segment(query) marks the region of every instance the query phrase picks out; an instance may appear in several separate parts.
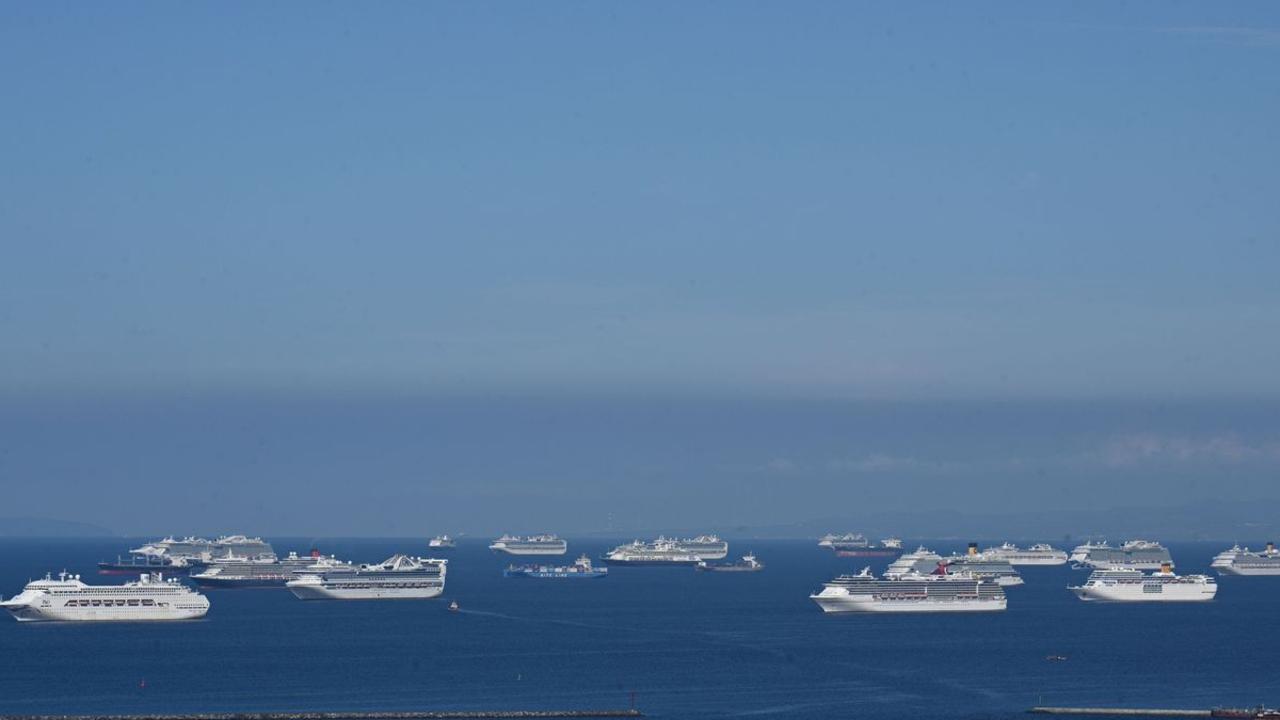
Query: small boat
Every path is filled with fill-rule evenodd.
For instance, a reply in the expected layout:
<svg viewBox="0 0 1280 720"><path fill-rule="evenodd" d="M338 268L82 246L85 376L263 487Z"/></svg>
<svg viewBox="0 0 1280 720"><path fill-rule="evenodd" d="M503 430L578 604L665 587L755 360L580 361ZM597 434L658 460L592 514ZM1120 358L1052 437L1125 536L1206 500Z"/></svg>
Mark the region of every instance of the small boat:
<svg viewBox="0 0 1280 720"><path fill-rule="evenodd" d="M758 561L755 555L750 553L742 557L741 562L725 564L712 564L705 561L699 561L695 566L696 570L703 571L726 572L756 572L763 569L764 565Z"/></svg>
<svg viewBox="0 0 1280 720"><path fill-rule="evenodd" d="M448 607L449 611L454 612L460 612L460 607L459 603L455 600L450 602Z"/></svg>
<svg viewBox="0 0 1280 720"><path fill-rule="evenodd" d="M1053 662L1060 662L1068 660L1068 656L1058 655L1049 655L1045 657L1045 660Z"/></svg>

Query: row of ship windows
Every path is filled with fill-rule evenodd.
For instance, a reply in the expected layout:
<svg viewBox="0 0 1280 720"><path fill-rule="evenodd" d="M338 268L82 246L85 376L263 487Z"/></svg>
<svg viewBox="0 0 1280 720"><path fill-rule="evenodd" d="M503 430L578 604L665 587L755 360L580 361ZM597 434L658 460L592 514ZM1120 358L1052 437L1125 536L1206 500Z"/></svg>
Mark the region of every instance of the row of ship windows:
<svg viewBox="0 0 1280 720"><path fill-rule="evenodd" d="M151 599L107 599L103 600L95 599L91 600L87 599L82 599L78 600L72 599L64 602L64 607L100 607L145 606L149 607L156 605L155 601Z"/></svg>
<svg viewBox="0 0 1280 720"><path fill-rule="evenodd" d="M344 589L375 589L386 588L390 589L399 588L418 588L439 586L439 583L427 582L429 583L334 583L333 587Z"/></svg>

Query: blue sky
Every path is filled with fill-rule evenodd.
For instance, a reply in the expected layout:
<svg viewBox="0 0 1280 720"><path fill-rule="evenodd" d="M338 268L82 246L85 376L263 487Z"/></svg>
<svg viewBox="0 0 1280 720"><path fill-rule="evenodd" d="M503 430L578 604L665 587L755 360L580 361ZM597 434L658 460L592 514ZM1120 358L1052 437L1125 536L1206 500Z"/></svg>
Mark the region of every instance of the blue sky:
<svg viewBox="0 0 1280 720"><path fill-rule="evenodd" d="M230 486L294 496L324 476L311 516L330 524L351 479L376 466L375 498L458 509L444 518L478 526L523 517L517 502L495 517L494 497L520 498L552 517L573 498L590 517L561 516L559 528L596 528L619 503L643 508L648 487L689 488L726 523L764 523L872 501L901 510L894 483L952 509L998 494L1009 511L1047 501L1079 478L1114 504L1213 496L1228 477L1242 497L1269 497L1280 459L1279 296L1280 7L1273 3L1003 3L895 5L845 3L186 3L0 4L0 244L0 422L7 428L0 478L48 480L9 497L16 513L87 519L109 510L125 529L153 529L144 511L106 488L137 489L198 467L209 486L191 490L210 527L269 523L242 508ZM478 417L468 431L437 432L436 404ZM409 430L366 436L369 427L393 428L404 399L419 398ZM670 428L638 397L670 398ZM92 499L51 511L69 483ZM930 415L919 403L958 402L970 410ZM665 521L658 505L632 519L635 528ZM585 458L570 452L579 433L599 443ZM537 411L492 398L542 398ZM1002 403L1039 403L1034 411L1004 413ZM377 532L373 516L344 529ZM589 398L632 397L599 407Z"/></svg>
<svg viewBox="0 0 1280 720"><path fill-rule="evenodd" d="M1280 354L1276 292L1280 85L1280 12L1270 3L1050 6L1020 3L905 8L850 4L384 4L375 9L337 4L132 4L123 7L47 3L4 6L0 46L8 108L0 116L0 230L7 256L0 273L6 389L270 386L378 387L466 391L633 387L777 394L911 396L1272 393Z"/></svg>

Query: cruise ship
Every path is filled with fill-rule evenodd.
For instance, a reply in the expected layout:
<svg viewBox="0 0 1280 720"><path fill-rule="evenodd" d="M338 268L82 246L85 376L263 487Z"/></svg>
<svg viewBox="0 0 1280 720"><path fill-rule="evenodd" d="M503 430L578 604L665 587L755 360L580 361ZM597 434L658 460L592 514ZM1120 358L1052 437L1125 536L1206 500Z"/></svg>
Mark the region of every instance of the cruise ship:
<svg viewBox="0 0 1280 720"><path fill-rule="evenodd" d="M451 549L456 548L456 540L448 535L446 534L431 538L428 542L428 548L439 550L442 549Z"/></svg>
<svg viewBox="0 0 1280 720"><path fill-rule="evenodd" d="M1069 560L1066 552L1043 543L1035 544L1025 549L1011 543L1006 542L997 547L986 548L981 552L984 556L1006 560L1011 565L1055 566L1064 564Z"/></svg>
<svg viewBox="0 0 1280 720"><path fill-rule="evenodd" d="M489 549L496 552L503 552L514 555L564 555L567 551L567 542L553 534L534 535L526 537L520 537L505 534L491 543Z"/></svg>
<svg viewBox="0 0 1280 720"><path fill-rule="evenodd" d="M607 568L594 567L589 557L584 554L577 559L573 565L556 567L541 565L508 566L503 573L505 577L550 578L559 579L584 579L599 578L607 576L608 572Z"/></svg>
<svg viewBox="0 0 1280 720"><path fill-rule="evenodd" d="M1214 557L1210 566L1220 574L1252 576L1265 575L1280 575L1280 552L1273 542L1268 542L1263 551L1253 551L1236 545Z"/></svg>
<svg viewBox="0 0 1280 720"><path fill-rule="evenodd" d="M1069 587L1081 600L1092 601L1149 602L1153 601L1172 602L1203 601L1213 600L1218 588L1213 578L1205 575L1194 575L1180 576L1173 573L1171 565L1167 563L1149 576L1134 568L1111 568L1094 570L1083 585Z"/></svg>
<svg viewBox="0 0 1280 720"><path fill-rule="evenodd" d="M355 567L329 569L300 574L285 584L298 598L305 600L322 599L353 600L376 599L424 599L437 597L443 593L448 560L420 558L397 554L378 564L365 564Z"/></svg>
<svg viewBox="0 0 1280 720"><path fill-rule="evenodd" d="M996 584L968 576L947 574L942 567L929 576L916 573L879 579L872 575L869 568L864 568L861 573L854 575L842 575L824 585L823 590L810 596L826 613L857 612L965 612L1004 611L1008 605L1003 588Z"/></svg>
<svg viewBox="0 0 1280 720"><path fill-rule="evenodd" d="M678 538L672 540L679 550L697 555L704 560L718 560L723 559L728 555L729 547L728 543L715 535L700 535L693 538L684 539ZM659 537L659 542L666 538Z"/></svg>
<svg viewBox="0 0 1280 720"><path fill-rule="evenodd" d="M928 573L933 571L943 560L942 556L920 545L915 551L901 555L889 565L885 572L885 576L900 576L912 573Z"/></svg>
<svg viewBox="0 0 1280 720"><path fill-rule="evenodd" d="M618 565L695 565L704 560L702 556L681 548L675 541L660 538L652 543L646 543L636 540L631 543L618 546L604 556L605 562Z"/></svg>
<svg viewBox="0 0 1280 720"><path fill-rule="evenodd" d="M206 563L216 558L237 555L243 557L258 557L275 554L271 544L258 537L251 538L241 535L230 535L211 540L191 536L179 539L170 536L158 541L151 542L129 551L133 555L147 557L163 557L171 560L184 559L190 564Z"/></svg>
<svg viewBox="0 0 1280 720"><path fill-rule="evenodd" d="M990 581L1005 587L1023 585L1024 581L1018 572L1007 559L989 556L978 552L977 543L970 543L966 555L954 555L943 558L942 562L949 573L968 573L979 579Z"/></svg>
<svg viewBox="0 0 1280 720"><path fill-rule="evenodd" d="M1117 567L1144 570L1156 570L1167 564L1172 568L1173 564L1169 551L1159 543L1143 540L1131 540L1118 547L1113 547L1104 542L1083 544L1073 550L1070 559L1077 566L1093 568L1113 568Z"/></svg>
<svg viewBox="0 0 1280 720"><path fill-rule="evenodd" d="M256 558L241 558L235 556L215 559L201 571L190 575L191 579L203 588L252 588L285 587L286 583L302 574L352 569L351 565L332 556L325 557L315 550L309 555L301 556L292 551L285 559L276 559L273 555Z"/></svg>
<svg viewBox="0 0 1280 720"><path fill-rule="evenodd" d="M29 582L20 594L0 604L20 622L49 621L163 621L192 619L204 616L209 609L209 601L205 596L172 579L166 579L160 574L145 574L138 580L121 585L91 586L82 582L79 575L70 575L63 571L56 580L48 573L44 579Z"/></svg>
<svg viewBox="0 0 1280 720"><path fill-rule="evenodd" d="M882 556L886 557L900 554L903 548L901 539L895 538L884 538L877 543L869 540L861 533L847 533L842 535L830 534L823 536L819 541L818 546L832 549L837 555L845 557L871 557Z"/></svg>

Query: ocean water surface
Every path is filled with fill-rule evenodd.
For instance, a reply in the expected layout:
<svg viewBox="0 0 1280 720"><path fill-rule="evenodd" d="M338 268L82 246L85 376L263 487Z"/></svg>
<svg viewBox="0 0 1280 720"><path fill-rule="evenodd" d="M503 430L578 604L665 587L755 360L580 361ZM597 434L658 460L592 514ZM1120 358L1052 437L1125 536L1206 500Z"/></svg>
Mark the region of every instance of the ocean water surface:
<svg viewBox="0 0 1280 720"><path fill-rule="evenodd" d="M210 590L211 612L201 621L147 624L20 623L0 617L0 714L201 712L206 711L623 708L635 702L647 715L662 718L895 718L920 715L953 718L1013 718L1034 704L1178 707L1280 703L1280 578L1221 578L1217 600L1199 604L1101 604L1080 602L1064 588L1086 576L1066 567L1022 568L1027 585L1009 589L1009 609L995 614L825 615L806 597L830 577L871 563L878 572L888 559L838 558L809 541L731 539L731 558L753 550L768 567L760 573L698 573L688 568L614 568L604 580L503 579L501 570L511 558L492 555L480 539L465 540L451 552L446 596L432 601L303 602L285 590ZM136 539L59 540L0 539L0 593L11 597L30 579L65 568L94 583L124 580L95 575L95 564L137 545ZM318 549L357 561L377 561L397 552L428 554L424 539L272 539L278 551ZM1222 543L1171 544L1180 572L1204 571ZM582 551L597 557L618 541L571 539L566 563ZM923 541L940 553L963 549L956 541ZM447 612L449 599L460 602L462 612Z"/></svg>

